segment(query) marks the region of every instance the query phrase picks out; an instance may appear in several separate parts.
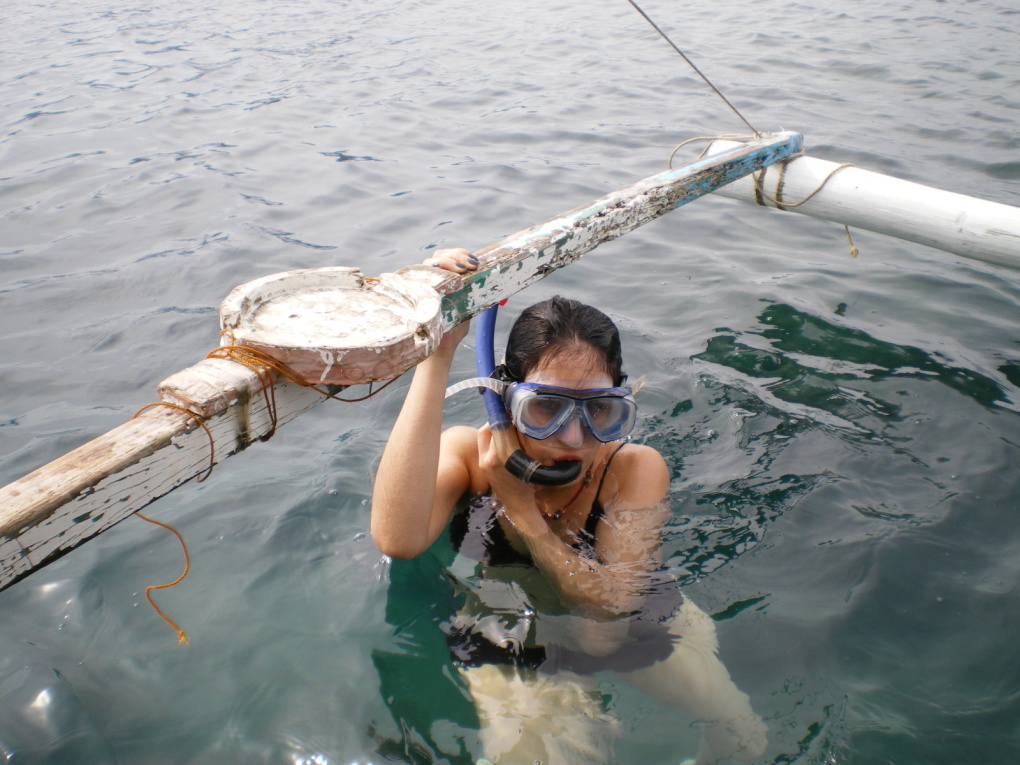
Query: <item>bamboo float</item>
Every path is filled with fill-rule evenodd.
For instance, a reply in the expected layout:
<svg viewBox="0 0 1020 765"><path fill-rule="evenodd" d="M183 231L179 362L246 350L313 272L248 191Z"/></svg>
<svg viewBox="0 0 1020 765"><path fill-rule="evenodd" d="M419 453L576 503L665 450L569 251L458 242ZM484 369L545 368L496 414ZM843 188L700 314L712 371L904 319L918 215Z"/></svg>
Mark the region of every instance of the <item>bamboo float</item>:
<svg viewBox="0 0 1020 765"><path fill-rule="evenodd" d="M1020 208L945 191L850 166L804 156L788 161L781 170L776 165L765 171L760 202L751 178L743 178L715 191L715 195L799 213L919 243L961 256L1020 270ZM731 150L740 143L718 140L710 146L709 153Z"/></svg>
<svg viewBox="0 0 1020 765"><path fill-rule="evenodd" d="M164 381L158 388L160 399L194 414L157 406L140 413L137 417L0 490L0 590L21 579L209 469L212 439L216 462L238 452L326 399L319 391L276 377L267 393L259 373L230 359L208 358ZM395 273L401 278L434 289L440 298L441 333L576 260L592 249L724 185L801 151L802 138L796 133L783 133L757 140L643 180L490 245L475 253L481 262L478 271L463 276L420 265L407 266ZM400 374L431 353L438 340L423 332L423 341L387 375ZM379 378L355 365L346 379L360 383ZM341 269L343 280L374 282L353 269ZM329 367L346 364L333 354ZM357 314L345 318L357 323Z"/></svg>

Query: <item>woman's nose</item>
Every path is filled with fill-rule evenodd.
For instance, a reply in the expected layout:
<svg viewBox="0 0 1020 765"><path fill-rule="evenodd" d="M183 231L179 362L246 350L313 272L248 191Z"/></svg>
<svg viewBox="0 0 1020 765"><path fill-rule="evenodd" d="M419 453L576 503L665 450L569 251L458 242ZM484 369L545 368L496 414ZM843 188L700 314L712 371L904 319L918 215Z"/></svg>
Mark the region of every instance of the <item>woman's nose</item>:
<svg viewBox="0 0 1020 765"><path fill-rule="evenodd" d="M559 440L565 445L571 447L578 447L582 445L584 440L584 433L581 418L577 412L561 427L558 433Z"/></svg>

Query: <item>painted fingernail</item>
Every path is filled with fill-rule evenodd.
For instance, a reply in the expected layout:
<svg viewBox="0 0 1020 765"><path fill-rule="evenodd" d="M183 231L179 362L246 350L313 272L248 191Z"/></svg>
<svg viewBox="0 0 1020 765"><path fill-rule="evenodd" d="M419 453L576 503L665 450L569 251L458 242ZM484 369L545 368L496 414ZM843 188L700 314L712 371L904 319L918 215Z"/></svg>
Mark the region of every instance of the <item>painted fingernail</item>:
<svg viewBox="0 0 1020 765"><path fill-rule="evenodd" d="M478 265L479 263L479 259L473 255L469 255L468 260L474 265Z"/></svg>
<svg viewBox="0 0 1020 765"><path fill-rule="evenodd" d="M460 268L465 269L467 268L467 265L459 261L456 261L456 265Z"/></svg>

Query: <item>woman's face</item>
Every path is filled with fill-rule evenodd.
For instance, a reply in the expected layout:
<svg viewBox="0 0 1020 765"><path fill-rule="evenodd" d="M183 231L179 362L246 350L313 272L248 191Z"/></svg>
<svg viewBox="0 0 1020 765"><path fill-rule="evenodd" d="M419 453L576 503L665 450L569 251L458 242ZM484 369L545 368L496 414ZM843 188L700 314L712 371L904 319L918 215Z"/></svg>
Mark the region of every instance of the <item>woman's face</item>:
<svg viewBox="0 0 1020 765"><path fill-rule="evenodd" d="M597 351L585 346L574 346L547 352L536 366L527 376L525 381L575 390L606 388L612 387L613 381ZM518 431L527 454L546 466L562 460L580 460L588 464L601 444L578 417L573 417L561 428L548 438L541 440L531 438Z"/></svg>

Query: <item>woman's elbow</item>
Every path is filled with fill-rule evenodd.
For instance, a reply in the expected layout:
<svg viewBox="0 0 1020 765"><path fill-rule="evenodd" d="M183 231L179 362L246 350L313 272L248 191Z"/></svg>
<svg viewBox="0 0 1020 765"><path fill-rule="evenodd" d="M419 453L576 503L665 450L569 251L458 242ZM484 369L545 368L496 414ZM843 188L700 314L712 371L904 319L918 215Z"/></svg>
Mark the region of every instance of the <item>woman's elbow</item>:
<svg viewBox="0 0 1020 765"><path fill-rule="evenodd" d="M405 530L398 528L389 528L382 524L378 524L373 522L371 526L371 534L373 541L377 548L383 555L396 559L412 559L423 553L428 547Z"/></svg>
<svg viewBox="0 0 1020 765"><path fill-rule="evenodd" d="M417 546L412 546L401 540L396 540L385 538L379 538L373 535L373 539L377 547L382 554L390 558L406 560L414 558L421 554L425 551Z"/></svg>

